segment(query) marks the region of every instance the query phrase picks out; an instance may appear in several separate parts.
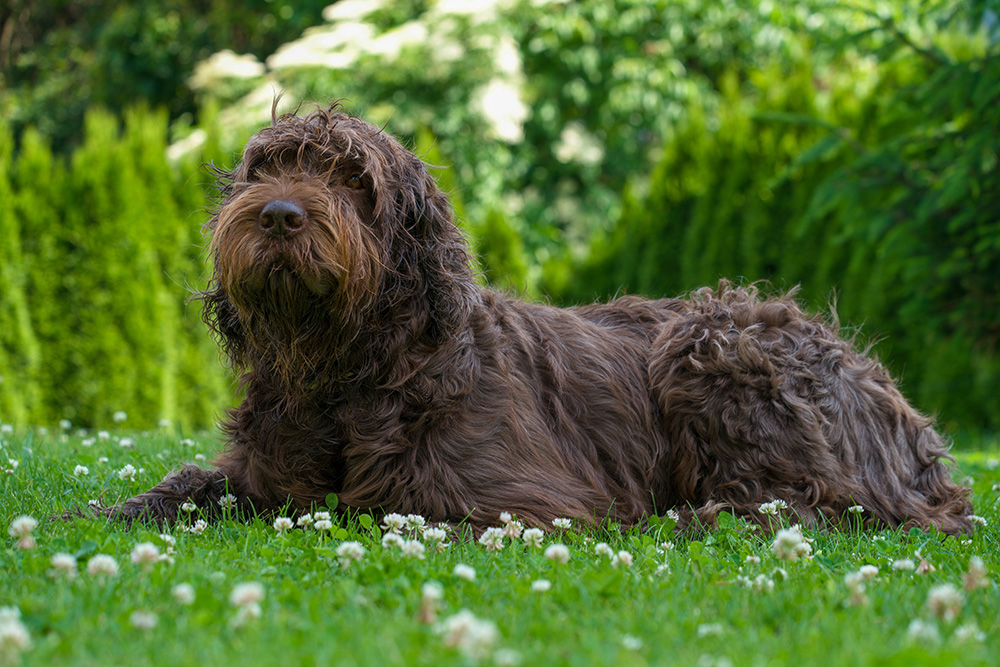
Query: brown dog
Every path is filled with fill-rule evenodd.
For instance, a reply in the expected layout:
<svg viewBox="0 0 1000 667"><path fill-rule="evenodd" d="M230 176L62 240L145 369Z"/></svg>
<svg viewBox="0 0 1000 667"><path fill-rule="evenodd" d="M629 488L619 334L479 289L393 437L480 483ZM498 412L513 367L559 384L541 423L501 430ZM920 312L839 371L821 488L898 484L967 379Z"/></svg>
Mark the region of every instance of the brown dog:
<svg viewBox="0 0 1000 667"><path fill-rule="evenodd" d="M228 442L213 471L187 466L149 491L111 510L115 516L170 521L188 499L212 513L227 492L246 510L306 509L336 492L342 506L422 515L435 522L467 522L476 529L495 523L503 510L540 527L563 515L594 523L609 517L628 525L675 507L683 524L712 521L718 510L729 510L766 524L758 506L778 498L802 521L840 525L849 506L862 505L867 526L932 526L949 533L969 531L969 490L953 483L942 460L950 457L930 422L905 401L885 369L787 296L763 301L753 288L704 288L683 299L646 300L629 296L608 304L565 309L526 303L476 285L465 242L452 221L450 206L421 161L380 129L332 108L304 115L284 115L250 139L233 172L220 172L221 206L209 224L215 275L203 297L206 318L241 377L245 398L224 424Z"/></svg>

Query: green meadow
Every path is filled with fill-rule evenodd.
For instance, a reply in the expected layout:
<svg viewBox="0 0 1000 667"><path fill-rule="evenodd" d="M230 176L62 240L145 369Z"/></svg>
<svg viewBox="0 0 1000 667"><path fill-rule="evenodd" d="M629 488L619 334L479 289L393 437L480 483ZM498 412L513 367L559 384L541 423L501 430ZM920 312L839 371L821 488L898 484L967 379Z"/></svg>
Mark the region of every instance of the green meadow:
<svg viewBox="0 0 1000 667"><path fill-rule="evenodd" d="M993 664L1000 649L997 540L1000 449L996 440L962 442L953 474L970 480L980 527L965 538L924 532L790 530L779 508L773 534L754 529L739 518L724 514L716 527L677 534L670 516L652 517L646 526L556 527L528 532L512 517L497 517L493 540L468 538L460 525L443 536L411 517L395 527L380 516L316 508L310 524L294 517L200 522L197 508L175 526L136 525L130 528L93 517L65 520L50 517L94 501L107 506L147 489L182 463L209 460L218 444L214 434L184 434L173 430L89 432L4 427L0 457L0 518L9 529L3 547L0 592L0 661L30 665L177 665L181 664L296 665L844 665Z"/></svg>

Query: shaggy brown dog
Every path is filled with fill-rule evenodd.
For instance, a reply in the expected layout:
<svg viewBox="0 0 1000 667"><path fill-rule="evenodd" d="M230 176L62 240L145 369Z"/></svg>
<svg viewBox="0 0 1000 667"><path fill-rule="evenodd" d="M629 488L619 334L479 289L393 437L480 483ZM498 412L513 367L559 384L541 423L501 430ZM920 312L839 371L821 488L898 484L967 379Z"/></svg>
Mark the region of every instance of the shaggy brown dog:
<svg viewBox="0 0 1000 667"><path fill-rule="evenodd" d="M949 533L969 530L969 490L950 482L946 448L930 423L906 402L885 370L787 297L763 301L752 288L701 289L686 299L647 300L628 296L609 304L563 309L523 302L476 285L464 239L452 221L450 206L421 161L380 129L333 108L283 116L251 138L232 173L220 172L221 206L209 224L215 275L203 296L206 318L241 377L245 398L224 424L228 442L213 471L187 466L151 490L111 510L118 517L171 521L186 500L217 514L220 496L234 494L242 510L306 510L334 491L343 507L420 514L435 522L464 522L479 530L508 510L530 525L546 526L557 516L593 523L609 517L629 525L676 507L683 526L728 509L765 524L758 506L773 499L782 499L803 522L841 524L849 507L861 504L869 526L932 526Z"/></svg>

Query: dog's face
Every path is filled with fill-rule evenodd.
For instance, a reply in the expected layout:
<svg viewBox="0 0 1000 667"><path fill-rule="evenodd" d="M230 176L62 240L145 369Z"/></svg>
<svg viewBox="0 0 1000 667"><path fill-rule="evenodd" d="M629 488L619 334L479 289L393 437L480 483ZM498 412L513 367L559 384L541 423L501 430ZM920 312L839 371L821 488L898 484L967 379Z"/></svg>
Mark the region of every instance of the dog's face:
<svg viewBox="0 0 1000 667"><path fill-rule="evenodd" d="M216 278L240 307L263 295L265 290L302 290L320 296L374 288L384 261L382 238L392 231L377 228L386 216L375 216L381 200L386 198L394 162L403 151L394 140L362 121L337 113L318 111L304 117L286 116L249 139L240 162L222 183L223 201L212 223L211 251L215 260Z"/></svg>
<svg viewBox="0 0 1000 667"><path fill-rule="evenodd" d="M366 326L407 315L414 318L418 306L428 312L442 309L429 303L469 268L463 240L452 223L449 204L436 187L423 163L382 130L330 107L303 116L285 115L249 139L241 160L231 172L219 172L220 207L208 226L211 233L210 251L214 262L213 289L204 294L207 319L236 363L245 365L244 352L256 342L287 355L290 347L325 336L328 348L332 329L342 333L337 346L364 333ZM386 313L387 304L394 304L396 311Z"/></svg>

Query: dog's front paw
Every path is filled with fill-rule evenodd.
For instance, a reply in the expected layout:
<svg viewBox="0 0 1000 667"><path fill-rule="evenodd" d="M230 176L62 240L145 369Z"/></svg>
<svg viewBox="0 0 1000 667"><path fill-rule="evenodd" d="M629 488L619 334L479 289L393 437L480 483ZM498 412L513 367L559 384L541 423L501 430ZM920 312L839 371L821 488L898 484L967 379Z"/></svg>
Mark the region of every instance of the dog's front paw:
<svg viewBox="0 0 1000 667"><path fill-rule="evenodd" d="M177 508L159 498L144 493L116 506L96 509L98 516L102 516L110 520L130 526L137 522L151 522L160 526L174 522L177 515Z"/></svg>

